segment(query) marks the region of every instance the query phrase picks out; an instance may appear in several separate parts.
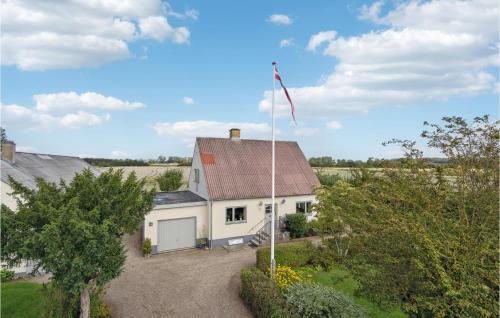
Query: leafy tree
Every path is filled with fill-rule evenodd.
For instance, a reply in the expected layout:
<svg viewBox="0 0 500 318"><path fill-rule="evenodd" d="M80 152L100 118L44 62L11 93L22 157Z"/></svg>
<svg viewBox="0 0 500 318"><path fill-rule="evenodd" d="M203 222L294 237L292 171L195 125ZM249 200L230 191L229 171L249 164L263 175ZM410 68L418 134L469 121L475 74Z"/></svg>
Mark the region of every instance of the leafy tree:
<svg viewBox="0 0 500 318"><path fill-rule="evenodd" d="M80 317L88 317L90 305L89 291L102 286L120 274L126 257L120 237L123 233L131 233L135 231L144 217L152 208L154 191L143 191L145 180L139 180L133 172L123 181L123 170L114 171L111 169L95 177L89 169L75 175L74 179L68 185L61 181L59 185L47 182L40 178L37 182L37 190L28 189L10 177L9 182L17 199L17 210L16 214L3 204L1 210L1 248L1 258L11 266L23 260L35 261L35 271L41 268L51 273L54 287L59 289L70 297L80 296Z"/></svg>
<svg viewBox="0 0 500 318"><path fill-rule="evenodd" d="M183 175L182 171L177 169L172 169L174 170L168 170L156 178L156 180L158 183L161 192L162 191L175 191L179 189L182 185L182 181Z"/></svg>
<svg viewBox="0 0 500 318"><path fill-rule="evenodd" d="M353 176L349 182L339 181L331 188L321 188L316 208L319 214L318 229L325 237L335 234L350 246L344 263L356 274L361 284L360 293L381 302L397 302L413 317L492 317L498 314L499 281L498 276L499 261L498 256L499 237L498 222L499 200L498 186L499 182L499 138L498 123L490 123L487 116L475 118L471 124L459 117L444 117L444 125L425 124L429 129L421 134L428 142L428 146L442 152L450 162L446 167L430 165L412 141L391 140L402 147L406 158L397 169L383 169L375 173L363 172Z"/></svg>
<svg viewBox="0 0 500 318"><path fill-rule="evenodd" d="M161 155L160 155L157 160L158 163L166 163L167 161L166 157Z"/></svg>
<svg viewBox="0 0 500 318"><path fill-rule="evenodd" d="M6 142L7 140L7 138L5 130L3 127L0 127L0 143L2 144Z"/></svg>

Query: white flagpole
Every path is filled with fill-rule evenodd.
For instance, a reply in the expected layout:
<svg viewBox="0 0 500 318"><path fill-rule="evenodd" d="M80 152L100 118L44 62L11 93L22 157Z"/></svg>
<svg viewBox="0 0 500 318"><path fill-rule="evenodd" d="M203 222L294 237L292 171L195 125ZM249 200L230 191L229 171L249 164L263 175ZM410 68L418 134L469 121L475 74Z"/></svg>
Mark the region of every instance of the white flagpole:
<svg viewBox="0 0 500 318"><path fill-rule="evenodd" d="M271 278L275 271L274 247L275 233L275 113L274 115L275 107L275 68L276 70L275 62L273 62L273 80L272 103L272 190L271 221L271 253L270 257L271 257L270 263L271 269Z"/></svg>

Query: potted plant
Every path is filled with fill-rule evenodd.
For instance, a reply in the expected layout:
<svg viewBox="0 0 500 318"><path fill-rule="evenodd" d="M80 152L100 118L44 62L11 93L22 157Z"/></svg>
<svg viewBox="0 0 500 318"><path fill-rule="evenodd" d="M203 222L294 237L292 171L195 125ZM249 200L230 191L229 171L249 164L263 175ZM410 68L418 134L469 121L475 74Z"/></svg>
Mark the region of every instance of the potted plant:
<svg viewBox="0 0 500 318"><path fill-rule="evenodd" d="M152 249L151 240L150 238L146 238L143 243L142 248L142 252L144 257L149 257L151 255Z"/></svg>

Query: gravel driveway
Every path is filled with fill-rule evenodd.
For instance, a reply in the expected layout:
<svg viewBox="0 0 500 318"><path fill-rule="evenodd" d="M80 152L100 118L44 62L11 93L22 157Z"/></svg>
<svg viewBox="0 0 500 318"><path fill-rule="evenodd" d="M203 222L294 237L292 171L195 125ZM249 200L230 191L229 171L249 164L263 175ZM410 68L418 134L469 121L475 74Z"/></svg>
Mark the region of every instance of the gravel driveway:
<svg viewBox="0 0 500 318"><path fill-rule="evenodd" d="M157 255L150 258L144 258L139 255L139 239L137 235L123 238L129 250L124 272L118 278L112 281L106 293L105 300L112 308L114 317L253 317L244 305L239 296L240 281L239 276L240 268L255 265L255 250L247 246L239 250L228 252L221 248L210 250L191 250L167 254Z"/></svg>

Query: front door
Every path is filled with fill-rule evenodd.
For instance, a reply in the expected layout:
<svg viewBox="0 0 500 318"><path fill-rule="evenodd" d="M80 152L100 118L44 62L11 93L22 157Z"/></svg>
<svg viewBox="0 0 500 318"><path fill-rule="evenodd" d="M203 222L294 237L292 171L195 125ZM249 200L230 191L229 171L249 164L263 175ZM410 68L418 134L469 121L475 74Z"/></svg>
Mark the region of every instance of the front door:
<svg viewBox="0 0 500 318"><path fill-rule="evenodd" d="M271 219L272 213L271 204L266 204L265 207L265 224L266 222L265 232L269 234L271 233ZM275 224L278 224L278 204L275 204Z"/></svg>

